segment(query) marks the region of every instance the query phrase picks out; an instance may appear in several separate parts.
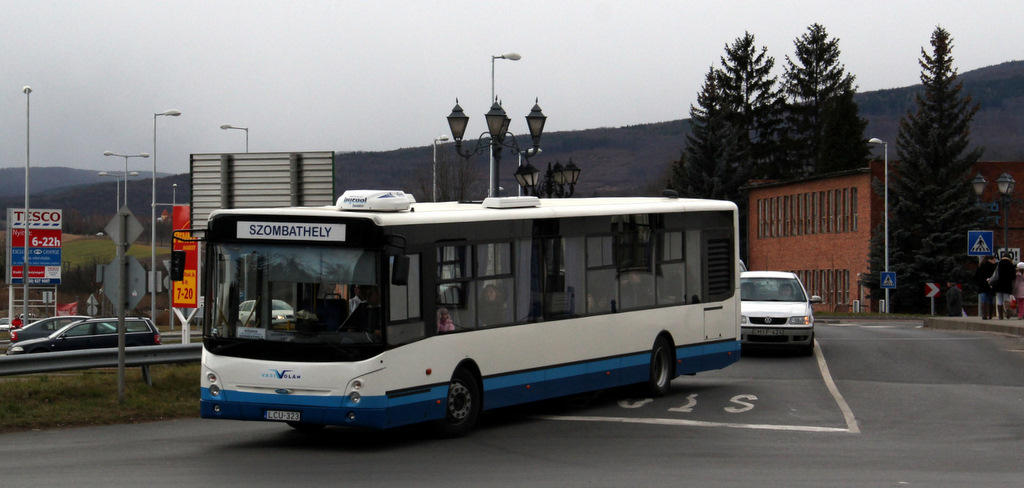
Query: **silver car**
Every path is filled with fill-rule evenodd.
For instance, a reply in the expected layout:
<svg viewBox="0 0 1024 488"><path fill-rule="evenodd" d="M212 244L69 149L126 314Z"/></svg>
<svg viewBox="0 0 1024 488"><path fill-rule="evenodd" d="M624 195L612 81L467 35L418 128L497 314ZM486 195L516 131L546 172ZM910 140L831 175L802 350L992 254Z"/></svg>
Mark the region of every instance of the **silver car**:
<svg viewBox="0 0 1024 488"><path fill-rule="evenodd" d="M741 272L740 288L741 306L741 342L745 345L772 345L797 347L802 354L812 355L814 346L814 320L812 304L823 301L820 296L809 296L796 274L789 272L759 271Z"/></svg>

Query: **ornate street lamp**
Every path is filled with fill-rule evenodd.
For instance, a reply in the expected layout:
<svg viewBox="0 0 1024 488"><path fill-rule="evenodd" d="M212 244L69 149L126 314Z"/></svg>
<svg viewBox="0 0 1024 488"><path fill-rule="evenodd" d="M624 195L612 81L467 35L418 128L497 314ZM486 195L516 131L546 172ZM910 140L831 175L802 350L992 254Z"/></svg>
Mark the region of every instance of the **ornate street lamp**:
<svg viewBox="0 0 1024 488"><path fill-rule="evenodd" d="M539 145L546 119L536 101L534 107L526 118L533 144L532 149L525 152L521 151L514 135L508 131L511 120L507 115L499 102L495 100L490 110L485 115L488 130L481 134L474 148L468 151L462 149L463 140L469 119L456 99L456 104L447 119L455 144L456 153L460 156L467 159L489 148L492 156L491 173L488 196L497 197L499 188L498 179L502 146L529 157L539 152Z"/></svg>
<svg viewBox="0 0 1024 488"><path fill-rule="evenodd" d="M1004 249L1009 249L1008 232L1008 211L1010 203L1010 198L1015 188L1015 180L1007 173L1002 173L996 181L997 187L1002 199L1002 203L1004 212L1004 216L1003 220L1004 226L1004 236L1003 243Z"/></svg>
<svg viewBox="0 0 1024 488"><path fill-rule="evenodd" d="M572 196L581 171L570 158L569 163L564 166L559 162L555 162L554 167L549 163L548 168L544 175L543 179L539 179L541 173L529 163L518 170L515 175L518 183L528 195L563 198L567 198Z"/></svg>
<svg viewBox="0 0 1024 488"><path fill-rule="evenodd" d="M1003 220L1004 233L1003 238L1003 247L1004 251L1009 249L1008 232L1008 211L1012 195L1015 189L1015 179L1004 171L996 181L997 189L999 193L1004 215ZM979 172L972 181L972 188L980 200L987 185L987 181Z"/></svg>

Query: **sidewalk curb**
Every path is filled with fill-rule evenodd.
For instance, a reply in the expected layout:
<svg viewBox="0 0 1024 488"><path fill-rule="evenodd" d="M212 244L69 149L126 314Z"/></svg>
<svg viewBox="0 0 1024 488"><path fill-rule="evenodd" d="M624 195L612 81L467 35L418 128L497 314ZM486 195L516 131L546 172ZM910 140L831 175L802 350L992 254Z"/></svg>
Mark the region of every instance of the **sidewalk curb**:
<svg viewBox="0 0 1024 488"><path fill-rule="evenodd" d="M997 319L983 320L979 318L965 317L961 318L957 317L930 317L924 319L924 326L928 328L947 330L961 330L991 332L1021 337L1024 337L1024 320L1011 319L1001 320Z"/></svg>

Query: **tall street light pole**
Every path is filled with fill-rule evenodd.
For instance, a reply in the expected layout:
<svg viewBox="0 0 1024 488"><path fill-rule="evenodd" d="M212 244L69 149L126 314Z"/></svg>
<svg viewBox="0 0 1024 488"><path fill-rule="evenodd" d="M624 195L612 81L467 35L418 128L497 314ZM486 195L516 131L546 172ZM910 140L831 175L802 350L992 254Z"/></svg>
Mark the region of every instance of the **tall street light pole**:
<svg viewBox="0 0 1024 488"><path fill-rule="evenodd" d="M172 309L173 299L173 286L168 286L168 293L169 315L168 319L170 328L172 331L175 324L174 314ZM170 242L171 249L173 250L173 220L174 208L176 205L176 193L177 185L175 182L172 186L172 201L171 205L172 209L171 211L172 231ZM187 334L183 326L183 335Z"/></svg>
<svg viewBox="0 0 1024 488"><path fill-rule="evenodd" d="M115 215L119 210L121 205L120 200L120 196L121 192L120 187L122 177L125 179L129 176L138 176L139 173L134 171L129 173L125 175L119 172L111 172L103 171L96 174L99 176L107 176L114 177L116 180L115 207Z"/></svg>
<svg viewBox="0 0 1024 488"><path fill-rule="evenodd" d="M521 55L514 52L510 52L500 55L492 55L491 97L490 101L492 104L496 103L495 84L495 60L500 59L506 59L512 61L517 61L521 59ZM497 182L498 178L498 168L496 167L494 155L492 153L489 161L490 181L488 195L490 197L498 197L499 187Z"/></svg>
<svg viewBox="0 0 1024 488"><path fill-rule="evenodd" d="M884 155L884 203L883 207L884 217L884 272L889 273L889 247L888 240L889 234L888 227L889 223L888 200L888 169L887 142L883 141L878 138L871 138L868 142L872 144L879 144L883 145ZM890 307L889 292L889 288L884 288L885 300L885 304L883 313L889 313Z"/></svg>
<svg viewBox="0 0 1024 488"><path fill-rule="evenodd" d="M128 207L128 195L127 178L129 174L128 167L128 159L136 157L141 158L148 158L151 156L147 153L143 153L132 155L127 155L114 153L111 151L105 151L103 156L120 157L124 158L125 162L125 168L124 172L125 176L124 193L125 196L124 201L124 206Z"/></svg>
<svg viewBox="0 0 1024 488"><path fill-rule="evenodd" d="M25 171L24 226L24 251L22 271L23 293L23 301L22 324L23 326L28 324L29 316L29 257L30 237L29 239L30 225L29 171L30 167L30 94L32 91L31 87L25 86L22 91L26 96L26 148Z"/></svg>
<svg viewBox="0 0 1024 488"><path fill-rule="evenodd" d="M246 127L240 127L234 126L230 124L223 124L219 127L223 130L243 130L245 133L245 152L248 153L249 151L249 129Z"/></svg>
<svg viewBox="0 0 1024 488"><path fill-rule="evenodd" d="M449 139L447 135L440 135L434 139L433 144L433 154L432 177L432 201L435 202L437 201L437 174L436 170L437 158L437 143L440 142L446 141Z"/></svg>
<svg viewBox="0 0 1024 488"><path fill-rule="evenodd" d="M153 138L152 183L151 216L151 270L149 284L151 292L151 318L155 324L157 323L156 314L156 274L157 270L156 251L156 188L157 150L157 118L161 116L177 117L181 115L181 111L173 109L158 113L154 113L153 120Z"/></svg>

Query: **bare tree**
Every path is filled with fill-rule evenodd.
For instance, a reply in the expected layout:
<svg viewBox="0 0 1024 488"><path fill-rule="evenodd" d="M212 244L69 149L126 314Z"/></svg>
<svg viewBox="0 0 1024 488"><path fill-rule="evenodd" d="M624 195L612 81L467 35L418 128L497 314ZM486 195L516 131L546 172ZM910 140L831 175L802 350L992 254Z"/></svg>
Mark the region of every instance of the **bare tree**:
<svg viewBox="0 0 1024 488"><path fill-rule="evenodd" d="M485 194L486 187L485 182L486 173L474 166L474 161L479 158L462 158L456 154L452 144L438 144L436 151L436 171L437 201L459 201L480 198ZM432 173L435 166L432 160L428 160L426 164L420 165L412 176L414 180L410 187L415 189L418 201L431 201L433 194L434 177ZM429 156L433 158L433 149L431 145Z"/></svg>

